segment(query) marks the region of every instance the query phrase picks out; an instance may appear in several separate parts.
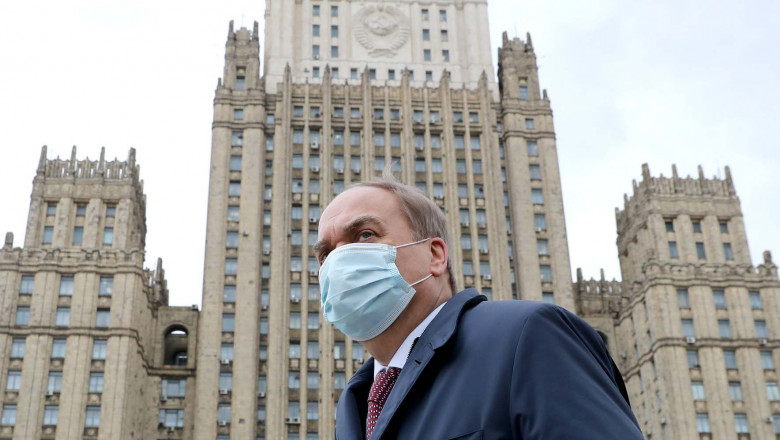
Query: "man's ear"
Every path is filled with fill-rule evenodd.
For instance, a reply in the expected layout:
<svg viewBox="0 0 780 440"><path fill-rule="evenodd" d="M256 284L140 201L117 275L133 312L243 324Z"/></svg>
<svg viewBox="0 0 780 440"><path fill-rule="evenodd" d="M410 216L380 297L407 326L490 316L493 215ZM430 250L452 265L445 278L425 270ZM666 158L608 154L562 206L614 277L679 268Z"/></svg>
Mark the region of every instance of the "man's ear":
<svg viewBox="0 0 780 440"><path fill-rule="evenodd" d="M441 238L436 237L431 239L431 266L430 271L434 277L438 277L447 273L448 251L445 241Z"/></svg>

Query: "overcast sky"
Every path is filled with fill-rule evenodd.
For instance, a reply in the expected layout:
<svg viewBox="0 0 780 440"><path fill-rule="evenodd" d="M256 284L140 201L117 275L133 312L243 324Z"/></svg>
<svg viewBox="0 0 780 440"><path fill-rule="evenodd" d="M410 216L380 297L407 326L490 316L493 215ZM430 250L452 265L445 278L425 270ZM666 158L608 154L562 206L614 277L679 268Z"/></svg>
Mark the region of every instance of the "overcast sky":
<svg viewBox="0 0 780 440"><path fill-rule="evenodd" d="M780 256L780 234L775 216L780 204L780 187L775 172L780 166L780 55L780 3L775 0L724 1L620 1L492 0L490 8L494 63L503 30L522 37L531 32L538 59L541 85L548 90L554 112L572 269L583 267L586 276L595 276L604 267L608 277L620 277L617 255L614 211L647 161L653 175L669 175L675 162L681 175L696 174L696 165L703 165L706 176L723 175L723 167L730 164L742 205L754 264L761 263L761 252L768 248ZM32 181L42 145L49 146L49 156L69 157L72 145L77 145L79 158L97 159L101 145L107 148L107 158L126 158L129 147L136 147L147 196L147 267L162 256L173 305L200 304L213 98L217 79L221 75L229 19L249 27L263 16L263 1L106 0L4 1L0 7L0 233L14 231L17 247L22 245Z"/></svg>

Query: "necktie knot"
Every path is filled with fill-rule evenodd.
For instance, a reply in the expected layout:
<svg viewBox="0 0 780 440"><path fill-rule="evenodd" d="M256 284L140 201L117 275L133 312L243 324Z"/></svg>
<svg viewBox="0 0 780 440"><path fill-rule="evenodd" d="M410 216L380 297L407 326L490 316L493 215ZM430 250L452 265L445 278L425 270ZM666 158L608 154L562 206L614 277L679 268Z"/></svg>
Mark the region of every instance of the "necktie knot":
<svg viewBox="0 0 780 440"><path fill-rule="evenodd" d="M395 367L389 367L380 371L376 376L370 390L368 400L368 410L366 428L366 439L370 440L372 433L382 409L402 369Z"/></svg>

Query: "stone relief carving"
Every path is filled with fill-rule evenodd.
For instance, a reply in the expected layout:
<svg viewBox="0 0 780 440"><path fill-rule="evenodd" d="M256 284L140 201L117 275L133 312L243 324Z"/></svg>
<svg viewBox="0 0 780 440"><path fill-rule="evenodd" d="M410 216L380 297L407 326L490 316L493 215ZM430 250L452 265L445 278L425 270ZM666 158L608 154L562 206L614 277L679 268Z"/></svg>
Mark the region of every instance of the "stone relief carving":
<svg viewBox="0 0 780 440"><path fill-rule="evenodd" d="M369 51L370 55L374 57L394 57L397 52L408 41L410 29L407 17L396 7L389 5L370 5L362 8L354 17L354 35L358 42Z"/></svg>

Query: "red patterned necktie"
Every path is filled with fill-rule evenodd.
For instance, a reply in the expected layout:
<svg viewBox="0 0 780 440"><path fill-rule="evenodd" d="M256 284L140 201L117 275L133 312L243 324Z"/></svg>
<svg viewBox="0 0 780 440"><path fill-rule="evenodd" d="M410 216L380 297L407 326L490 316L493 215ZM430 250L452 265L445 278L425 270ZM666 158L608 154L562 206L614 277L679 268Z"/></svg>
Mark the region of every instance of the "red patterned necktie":
<svg viewBox="0 0 780 440"><path fill-rule="evenodd" d="M371 387L368 399L368 410L366 426L366 439L370 440L371 436L383 407L402 369L395 367L390 367L380 371L376 376L374 381Z"/></svg>

